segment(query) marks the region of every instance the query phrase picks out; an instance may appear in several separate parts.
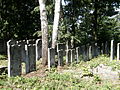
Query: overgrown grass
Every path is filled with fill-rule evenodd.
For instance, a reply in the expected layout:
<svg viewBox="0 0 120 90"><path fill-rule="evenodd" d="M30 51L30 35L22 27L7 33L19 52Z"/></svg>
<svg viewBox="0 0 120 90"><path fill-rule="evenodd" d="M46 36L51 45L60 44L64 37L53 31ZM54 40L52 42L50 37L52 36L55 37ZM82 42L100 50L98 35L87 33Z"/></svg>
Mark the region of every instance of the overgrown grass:
<svg viewBox="0 0 120 90"><path fill-rule="evenodd" d="M86 80L80 77L81 78L78 78L74 77L74 73L72 74L68 72L66 73L59 73L56 68L52 69L50 70L52 71L46 72L47 76L41 77L34 77L30 78L20 77L14 77L8 78L7 75L1 75L0 78L0 89L7 90L15 90L19 89L24 90L120 90L120 81L117 81L117 83L113 83L113 81L108 81L104 80L104 81L99 78L99 76L95 75L94 74L93 79L89 80L90 79ZM88 69L96 67L100 64L104 64L110 66L111 66L116 69L120 69L120 62L116 61L117 60L111 61L110 62L109 57L105 56L100 56L97 58L95 58L90 61L85 62L83 61L82 61L78 64L73 64L70 66L68 67L71 69L76 69L74 70L80 69L84 71L88 74Z"/></svg>
<svg viewBox="0 0 120 90"><path fill-rule="evenodd" d="M114 60L112 61L111 62L109 57L105 55L100 55L102 56L98 56L98 57L86 62L82 61L81 60L79 64L75 64L71 66L73 67L74 65L74 67L81 68L85 67L86 68L94 68L98 66L99 64L103 64L109 66L110 66L114 69L119 69L120 71L120 61Z"/></svg>

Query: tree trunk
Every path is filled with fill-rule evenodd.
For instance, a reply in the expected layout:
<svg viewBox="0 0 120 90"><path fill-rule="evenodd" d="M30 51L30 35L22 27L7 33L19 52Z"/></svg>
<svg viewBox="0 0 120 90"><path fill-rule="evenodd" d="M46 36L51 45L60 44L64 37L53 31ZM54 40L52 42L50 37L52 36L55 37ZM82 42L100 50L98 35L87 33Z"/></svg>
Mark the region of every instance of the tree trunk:
<svg viewBox="0 0 120 90"><path fill-rule="evenodd" d="M59 22L60 14L60 8L61 0L55 0L55 8L54 21L53 27L52 38L52 48L55 48L57 39L58 29Z"/></svg>
<svg viewBox="0 0 120 90"><path fill-rule="evenodd" d="M47 65L48 57L48 24L47 17L45 4L46 0L39 0L39 4L40 14L41 23L42 37L42 63L44 66Z"/></svg>

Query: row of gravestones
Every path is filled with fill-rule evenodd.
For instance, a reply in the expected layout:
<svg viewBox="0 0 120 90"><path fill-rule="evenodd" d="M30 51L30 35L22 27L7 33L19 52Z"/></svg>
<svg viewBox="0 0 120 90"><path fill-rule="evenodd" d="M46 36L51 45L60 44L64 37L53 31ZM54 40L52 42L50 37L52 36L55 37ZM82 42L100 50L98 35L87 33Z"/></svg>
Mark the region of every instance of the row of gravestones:
<svg viewBox="0 0 120 90"><path fill-rule="evenodd" d="M75 62L77 63L80 62L80 59L86 61L98 56L98 55L102 54L106 53L104 54L109 54L110 50L108 43L104 44L104 46L105 48L102 47L101 49L97 44L98 43L94 43L90 45L85 45L78 47L77 47L74 49L69 46L65 44L59 43L61 44L57 44L57 61L58 59L57 63L58 61L57 65L59 66L63 66L65 64L69 64ZM50 70L50 67L55 66L56 62L55 64L56 57L54 56L56 56L55 49L51 48L49 48L48 51L48 67ZM66 57L66 59L64 62L63 58Z"/></svg>
<svg viewBox="0 0 120 90"><path fill-rule="evenodd" d="M42 52L41 47L42 49L41 43L42 43L40 39L36 40L32 40L33 39L29 40L26 41L26 40L17 41L13 40L9 40L7 43L8 60L8 74L9 78L11 76L17 76L21 75L22 71L22 65L21 65L23 61L25 64L25 72L26 74L35 70L36 70L36 60L39 60L41 57L41 50Z"/></svg>
<svg viewBox="0 0 120 90"><path fill-rule="evenodd" d="M25 64L25 68L26 74L35 70L36 70L36 60L39 60L41 58L42 52L41 47L42 49L42 43L40 39L36 40L24 40L18 41L10 40L7 42L8 62L8 76L11 77L9 76L14 76L21 75L22 71L22 67L21 63L24 62ZM75 62L79 62L80 58L81 58L86 61L87 60L88 60L97 56L103 52L101 48L101 51L99 46L98 48L97 42L96 44L88 45L84 45L80 47L78 47L75 49L70 49L72 48L68 45L60 43L61 44L57 44L57 50L50 48L48 48L48 66L49 68L54 65L55 65L55 56L57 53L58 59L57 58L58 62L58 66L62 66L64 65L63 58L65 55L66 57L66 64L68 64L77 61ZM108 49L104 50L107 51L107 50Z"/></svg>

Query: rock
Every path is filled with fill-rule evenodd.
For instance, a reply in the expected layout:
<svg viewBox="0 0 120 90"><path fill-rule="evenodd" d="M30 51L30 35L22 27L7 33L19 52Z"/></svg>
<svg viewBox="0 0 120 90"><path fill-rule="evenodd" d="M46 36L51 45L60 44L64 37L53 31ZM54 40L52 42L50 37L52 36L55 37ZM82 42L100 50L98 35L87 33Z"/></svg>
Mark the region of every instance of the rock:
<svg viewBox="0 0 120 90"><path fill-rule="evenodd" d="M107 79L110 80L108 79L114 80L112 79L116 80L119 80L120 78L119 74L120 76L120 72L118 71L114 71L113 72L112 67L103 65L104 64L100 64L100 65L93 69L92 72L94 74L95 74L99 75L101 79Z"/></svg>

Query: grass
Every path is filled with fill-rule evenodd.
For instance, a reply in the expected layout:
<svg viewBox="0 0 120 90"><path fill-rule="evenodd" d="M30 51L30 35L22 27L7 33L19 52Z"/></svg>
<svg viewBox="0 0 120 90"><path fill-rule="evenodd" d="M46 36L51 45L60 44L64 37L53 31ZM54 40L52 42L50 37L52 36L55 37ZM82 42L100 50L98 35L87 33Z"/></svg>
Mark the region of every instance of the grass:
<svg viewBox="0 0 120 90"><path fill-rule="evenodd" d="M7 56L5 55L0 55L0 66L7 66L8 61L7 60Z"/></svg>
<svg viewBox="0 0 120 90"><path fill-rule="evenodd" d="M71 73L69 72L65 73L61 73L55 68L50 71L46 71L46 76L42 77L30 77L32 78L24 77L14 77L8 78L7 75L1 75L0 78L0 90L11 90L15 89L15 90L19 89L26 90L120 90L120 81L116 81L116 82L113 81L101 80L99 76L96 75L92 76L92 79L84 79L80 77L78 78L74 77L74 75L77 71L79 69L83 71L84 73L82 74L86 74L90 75L90 71L89 73L88 69L97 67L100 64L104 64L113 67L115 69L120 69L120 62L115 60L110 62L109 57L103 55L93 59L91 61L87 61L87 62L82 61L78 64L73 64L66 68L66 70L75 70L76 72ZM38 65L39 65L38 61L37 64ZM40 69L42 69L41 67Z"/></svg>

